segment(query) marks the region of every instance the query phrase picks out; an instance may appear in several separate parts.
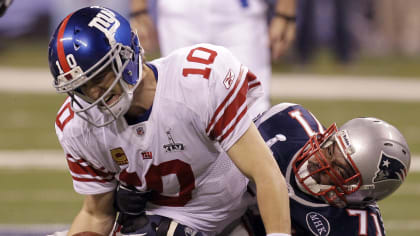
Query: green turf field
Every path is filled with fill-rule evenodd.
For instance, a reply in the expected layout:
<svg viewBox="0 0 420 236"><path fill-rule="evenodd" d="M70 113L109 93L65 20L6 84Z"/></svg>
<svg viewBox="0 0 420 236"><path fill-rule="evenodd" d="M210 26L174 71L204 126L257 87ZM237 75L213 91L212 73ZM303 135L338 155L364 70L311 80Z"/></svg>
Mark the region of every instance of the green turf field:
<svg viewBox="0 0 420 236"><path fill-rule="evenodd" d="M42 95L36 94L0 93L0 100L6 102L2 104L3 113L0 117L0 150L45 149L58 149L60 148L55 135L54 125L56 113L59 107L65 99L64 95L48 94ZM385 120L399 128L406 138L413 153L420 153L420 139L417 138L420 131L420 123L417 118L420 117L420 102L406 102L342 101L287 99L289 100L274 99L273 104L287 101L302 104L307 108L326 126L334 122L341 126L347 119L363 116L374 116Z"/></svg>
<svg viewBox="0 0 420 236"><path fill-rule="evenodd" d="M10 170L0 169L0 185L2 188L0 196L0 224L70 224L72 219L78 211L81 205L82 198L73 192L70 175L65 171L37 170ZM404 185L393 195L379 203L380 205L388 236L416 236L420 235L420 207L417 203L420 193L420 173L410 173Z"/></svg>

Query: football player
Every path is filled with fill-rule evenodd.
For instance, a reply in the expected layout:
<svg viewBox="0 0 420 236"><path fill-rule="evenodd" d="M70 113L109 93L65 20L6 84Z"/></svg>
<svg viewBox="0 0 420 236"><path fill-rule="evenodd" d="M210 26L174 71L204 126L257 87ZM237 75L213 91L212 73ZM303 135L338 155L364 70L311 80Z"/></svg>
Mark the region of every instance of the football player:
<svg viewBox="0 0 420 236"><path fill-rule="evenodd" d="M409 170L410 164L410 153L407 143L403 136L395 127L384 121L376 118L356 118L347 122L339 128L334 124L326 130L311 113L300 105L288 103L282 103L273 107L256 120L256 124L267 145L273 153L289 187L290 205L292 225L292 235L326 235L334 236L367 235L372 236L385 235L384 227L380 212L376 202L388 196L402 184ZM257 235L263 235L256 225L258 219L253 212L248 212L247 217L252 223Z"/></svg>
<svg viewBox="0 0 420 236"><path fill-rule="evenodd" d="M240 61L248 66L259 78L265 93L260 101L249 110L253 116L268 109L271 105L269 96L271 75L271 58L276 59L283 55L292 44L295 34L296 12L295 7L297 0L199 0L157 0L153 1L147 0L132 0L132 12L131 16L132 24L138 30L143 42L147 43L146 52L154 43L159 42L160 53L164 56L179 48L202 42L213 43L228 48ZM154 4L155 14L149 14L156 17L156 29L148 13L147 2ZM268 12L273 12L273 16L268 24ZM155 40L158 35L159 41Z"/></svg>
<svg viewBox="0 0 420 236"><path fill-rule="evenodd" d="M177 50L168 56L149 62L143 60L141 47L137 35L132 31L128 22L118 13L110 9L95 6L80 9L68 15L59 25L52 36L49 46L49 66L54 79L53 85L58 93L67 93L68 97L58 112L55 123L56 133L66 156L75 191L85 196L82 208L73 221L69 234L92 235L109 235L116 216L114 200L122 216L118 230L124 234L153 235L162 233L169 235L214 235L245 212L250 196L247 191L248 177L256 183L258 190L258 203L268 235L290 235L289 203L285 181L269 149L265 144L247 111L254 101L261 96L262 89L259 80L225 48L208 44L199 44ZM132 204L128 192L133 192L144 200Z"/></svg>

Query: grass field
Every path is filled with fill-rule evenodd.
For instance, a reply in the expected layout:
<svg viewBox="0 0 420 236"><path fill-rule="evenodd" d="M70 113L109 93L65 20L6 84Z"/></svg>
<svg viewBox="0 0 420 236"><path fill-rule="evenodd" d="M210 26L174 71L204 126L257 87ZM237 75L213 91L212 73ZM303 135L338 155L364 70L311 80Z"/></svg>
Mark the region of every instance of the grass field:
<svg viewBox="0 0 420 236"><path fill-rule="evenodd" d="M64 101L65 97L61 95L51 94L32 94L0 93L0 100L6 102L2 104L3 113L0 117L0 150L45 149L59 149L60 147L56 138L54 128L54 124L56 113L59 107ZM288 99L287 102L293 102L301 104L307 108L326 126L336 121L339 126L349 119L354 117L367 116L374 116L385 120L399 128L406 138L408 142L412 152L420 154L420 139L417 138L420 131L420 123L417 118L420 117L420 102L347 101ZM274 99L273 104L286 101L280 99Z"/></svg>
<svg viewBox="0 0 420 236"><path fill-rule="evenodd" d="M0 169L0 186L2 186L0 198L0 224L70 224L72 219L78 211L81 205L82 200L81 196L74 193L71 182L71 178L66 171L36 170L12 170ZM404 185L395 193L390 197L378 203L380 205L388 236L416 236L420 235L420 207L417 203L420 193L420 173L410 173Z"/></svg>

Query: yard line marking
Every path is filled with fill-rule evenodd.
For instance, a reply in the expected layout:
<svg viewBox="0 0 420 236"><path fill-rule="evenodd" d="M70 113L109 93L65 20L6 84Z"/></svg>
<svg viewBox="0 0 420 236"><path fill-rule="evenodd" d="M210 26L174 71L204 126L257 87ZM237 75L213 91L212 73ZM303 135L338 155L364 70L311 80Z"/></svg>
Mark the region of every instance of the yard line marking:
<svg viewBox="0 0 420 236"><path fill-rule="evenodd" d="M30 168L39 169L67 169L67 163L63 151L59 150L28 150L20 151L2 150L0 153L0 168L17 169L32 169ZM420 156L412 156L412 160L410 170L410 172L420 172Z"/></svg>

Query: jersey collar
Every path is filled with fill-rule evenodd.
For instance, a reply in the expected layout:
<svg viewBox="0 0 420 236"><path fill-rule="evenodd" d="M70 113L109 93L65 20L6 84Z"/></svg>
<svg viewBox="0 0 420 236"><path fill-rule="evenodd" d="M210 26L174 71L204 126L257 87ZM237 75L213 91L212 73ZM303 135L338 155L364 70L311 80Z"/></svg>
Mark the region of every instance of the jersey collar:
<svg viewBox="0 0 420 236"><path fill-rule="evenodd" d="M147 111L138 117L134 119L128 119L126 116L125 118L127 122L128 125L134 125L148 120L150 116L153 106L153 104ZM158 81L158 73L157 69L153 64L147 63L146 62L146 66L147 66L153 71L156 81Z"/></svg>

